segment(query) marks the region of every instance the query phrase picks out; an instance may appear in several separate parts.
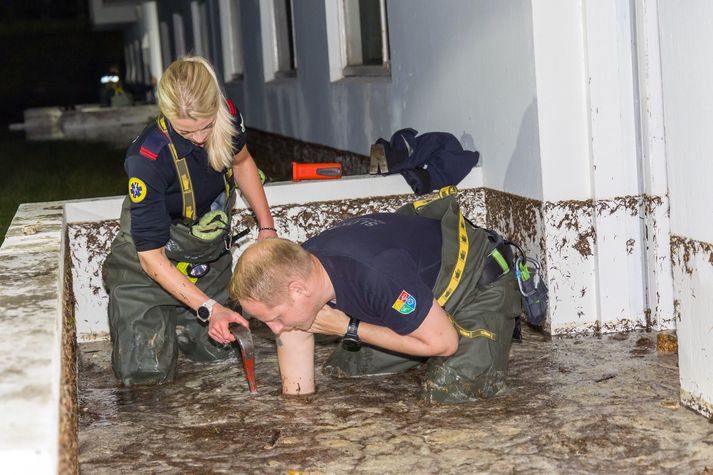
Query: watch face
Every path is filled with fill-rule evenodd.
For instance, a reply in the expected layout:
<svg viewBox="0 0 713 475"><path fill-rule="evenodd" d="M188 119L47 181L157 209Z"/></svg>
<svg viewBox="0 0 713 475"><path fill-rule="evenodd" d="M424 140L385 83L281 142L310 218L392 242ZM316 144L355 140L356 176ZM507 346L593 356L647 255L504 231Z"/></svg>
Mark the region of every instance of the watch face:
<svg viewBox="0 0 713 475"><path fill-rule="evenodd" d="M210 311L207 307L202 306L198 308L197 313L198 317L204 321L208 319L210 316Z"/></svg>
<svg viewBox="0 0 713 475"><path fill-rule="evenodd" d="M350 351L357 351L360 349L361 345L360 341L349 337L344 337L342 340L342 346L345 350Z"/></svg>

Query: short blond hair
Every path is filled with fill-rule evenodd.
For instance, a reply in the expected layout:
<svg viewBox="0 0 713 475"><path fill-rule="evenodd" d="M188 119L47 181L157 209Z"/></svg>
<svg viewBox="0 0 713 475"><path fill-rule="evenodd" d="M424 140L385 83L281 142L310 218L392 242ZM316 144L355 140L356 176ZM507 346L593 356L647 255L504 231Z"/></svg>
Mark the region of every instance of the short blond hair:
<svg viewBox="0 0 713 475"><path fill-rule="evenodd" d="M271 238L259 241L253 244L244 251L238 260L229 287L229 292L232 300L253 300L272 306L284 301L287 295L287 288L290 282L299 279L305 280L309 278L313 269L311 254L299 245L289 240L278 238Z"/></svg>
<svg viewBox="0 0 713 475"><path fill-rule="evenodd" d="M205 58L198 56L185 56L174 61L163 74L157 88L157 99L160 111L170 121L177 119L188 119L199 120L215 117L215 123L206 143L206 151L210 165L215 171L220 172L233 165L233 138L237 133L224 96L213 67Z"/></svg>

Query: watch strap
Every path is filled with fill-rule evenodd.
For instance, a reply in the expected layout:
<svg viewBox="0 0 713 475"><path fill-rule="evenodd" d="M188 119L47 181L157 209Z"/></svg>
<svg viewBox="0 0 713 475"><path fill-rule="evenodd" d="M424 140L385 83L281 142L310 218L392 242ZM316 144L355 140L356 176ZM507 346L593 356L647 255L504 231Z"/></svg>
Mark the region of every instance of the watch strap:
<svg viewBox="0 0 713 475"><path fill-rule="evenodd" d="M204 322L208 321L212 315L214 305L217 303L214 299L209 299L202 304L197 310L196 315L198 319ZM203 317L200 313L206 313L203 309L207 310L207 316Z"/></svg>
<svg viewBox="0 0 713 475"><path fill-rule="evenodd" d="M349 337L352 339L359 341L358 332L358 327L360 322L358 319L352 318L351 318L348 326L346 334L345 332L345 337Z"/></svg>

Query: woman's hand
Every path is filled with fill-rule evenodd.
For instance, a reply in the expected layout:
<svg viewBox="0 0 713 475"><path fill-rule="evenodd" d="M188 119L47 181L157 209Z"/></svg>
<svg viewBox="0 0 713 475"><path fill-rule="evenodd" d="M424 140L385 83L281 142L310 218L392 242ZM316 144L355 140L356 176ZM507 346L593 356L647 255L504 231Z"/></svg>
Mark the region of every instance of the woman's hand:
<svg viewBox="0 0 713 475"><path fill-rule="evenodd" d="M249 329L249 322L237 312L230 309L219 304L215 304L213 308L213 313L208 322L208 335L217 342L223 344L227 344L235 341L235 337L229 330L229 323L237 323Z"/></svg>
<svg viewBox="0 0 713 475"><path fill-rule="evenodd" d="M317 333L331 335L342 336L346 333L350 319L348 315L343 312L328 305L324 305L320 310L308 331L311 333Z"/></svg>

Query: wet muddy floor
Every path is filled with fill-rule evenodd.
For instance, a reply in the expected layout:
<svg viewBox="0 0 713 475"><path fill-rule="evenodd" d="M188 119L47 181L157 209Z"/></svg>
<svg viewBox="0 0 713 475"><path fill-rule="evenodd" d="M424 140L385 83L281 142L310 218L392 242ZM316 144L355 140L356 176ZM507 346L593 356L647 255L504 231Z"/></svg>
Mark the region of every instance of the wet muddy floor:
<svg viewBox="0 0 713 475"><path fill-rule="evenodd" d="M177 381L160 387L127 390L118 385L110 369L110 346L107 341L79 345L79 460L81 473L286 473L293 471L312 473L662 473L713 474L713 423L678 404L677 355L656 353L656 333L633 333L588 337L551 339L525 328L523 344L513 344L508 390L490 400L458 406L427 405L418 400L422 368L389 377L343 380L317 375L318 394L296 398L281 397L273 340L264 326L255 329L257 394L251 395L239 360L213 364L197 364L180 358ZM317 350L317 364L325 360L335 341L322 341Z"/></svg>

